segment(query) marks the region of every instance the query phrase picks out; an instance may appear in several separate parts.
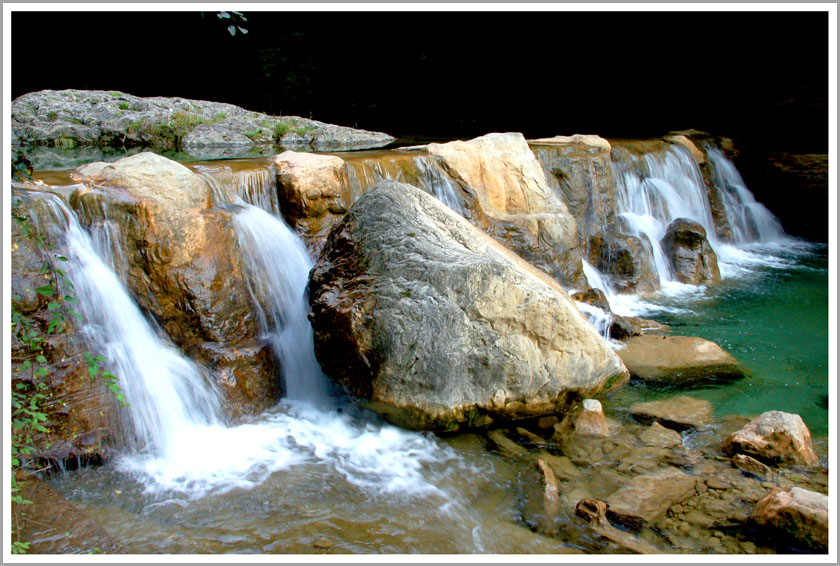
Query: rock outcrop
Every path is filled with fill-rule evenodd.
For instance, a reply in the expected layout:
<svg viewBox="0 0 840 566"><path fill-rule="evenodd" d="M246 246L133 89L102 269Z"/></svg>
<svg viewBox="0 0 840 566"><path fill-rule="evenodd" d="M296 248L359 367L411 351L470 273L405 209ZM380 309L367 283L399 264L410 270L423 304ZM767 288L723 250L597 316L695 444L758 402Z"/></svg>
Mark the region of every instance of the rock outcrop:
<svg viewBox="0 0 840 566"><path fill-rule="evenodd" d="M780 465L790 464L797 465L814 466L819 463L814 450L810 432L800 416L779 411L767 411L725 439L721 446L722 451L729 455L741 453L755 458L760 461Z"/></svg>
<svg viewBox="0 0 840 566"><path fill-rule="evenodd" d="M648 384L686 387L742 378L746 375L744 369L734 357L715 343L698 337L678 336L661 336L650 335L629 337L625 341L626 347L617 351L633 377Z"/></svg>
<svg viewBox="0 0 840 566"><path fill-rule="evenodd" d="M687 219L681 218L675 220L668 225L665 235L660 243L666 256L669 260L673 275L680 282L695 285L718 282L721 278L716 255L708 241L705 229L698 223Z"/></svg>
<svg viewBox="0 0 840 566"><path fill-rule="evenodd" d="M637 235L627 235L628 229L620 220L608 225L602 231L591 236L588 242L588 261L602 273L608 276L618 292L645 295L654 293L661 288L658 274L653 261L653 251L652 244L644 234Z"/></svg>
<svg viewBox="0 0 840 566"><path fill-rule="evenodd" d="M516 419L560 412L573 398L587 397L625 382L629 373L609 346L582 317L563 288L552 279L482 233L435 198L411 186L386 180L361 197L332 232L310 276L310 296L316 353L326 373L364 405L405 427L444 430L485 425L496 419Z"/></svg>
<svg viewBox="0 0 840 566"><path fill-rule="evenodd" d="M141 307L155 317L173 340L182 348L197 355L217 371L235 406L254 403L253 409L267 408L278 395L273 358L260 342L248 288L228 213L210 206L209 186L198 175L184 166L152 153L144 152L101 167L87 167L85 171L76 171L84 186L73 194L71 201L86 224L101 224L109 220L119 226L119 246L126 261L123 267L127 286Z"/></svg>
<svg viewBox="0 0 840 566"><path fill-rule="evenodd" d="M549 188L544 172L522 135L517 133L493 133L468 141L456 141L443 144L432 143L427 146L427 151L460 186L465 194L472 222L484 231L529 262L555 277L563 284L571 285L582 278L581 256L576 221L566 206Z"/></svg>
<svg viewBox="0 0 840 566"><path fill-rule="evenodd" d="M386 134L344 127L295 116L272 116L247 110L231 104L178 98L155 97L143 98L116 91L72 90L44 90L19 96L12 103L13 144L30 142L39 145L52 145L62 147L92 146L129 147L138 145L157 149L178 147L188 140L195 148L199 142L206 147L209 142L198 134L191 136L197 128L211 126L228 131L227 135L214 134L212 144L228 147L245 147L242 137L256 145L277 144L287 147L301 147L318 151L361 149L384 146L396 139Z"/></svg>

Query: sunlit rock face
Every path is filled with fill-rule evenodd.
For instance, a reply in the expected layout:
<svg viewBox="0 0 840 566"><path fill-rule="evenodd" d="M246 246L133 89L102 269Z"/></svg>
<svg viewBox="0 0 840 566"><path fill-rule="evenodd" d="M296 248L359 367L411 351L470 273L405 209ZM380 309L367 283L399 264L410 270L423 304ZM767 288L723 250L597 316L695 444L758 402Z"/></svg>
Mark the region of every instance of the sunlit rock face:
<svg viewBox="0 0 840 566"><path fill-rule="evenodd" d="M567 207L552 191L547 182L542 168L522 135L517 133L493 133L468 141L456 141L443 144L428 144L427 150L467 194L467 206L474 224L529 262L557 278L561 283L571 284L582 279L577 223Z"/></svg>
<svg viewBox="0 0 840 566"><path fill-rule="evenodd" d="M327 374L366 406L398 424L417 429L447 430L486 425L490 422L559 412L572 398L589 396L627 381L629 373L610 347L584 319L564 290L556 281L491 239L433 197L409 185L385 181L361 197L332 232L310 276L311 315L317 356Z"/></svg>
<svg viewBox="0 0 840 566"><path fill-rule="evenodd" d="M88 167L89 176L80 168L76 173L84 185L70 199L86 223L93 224L109 221L118 225L119 242L125 261L123 268L126 284L142 308L151 313L176 343L208 363L232 396L234 412L238 412L236 405L247 402L260 407L268 406L277 396L272 357L259 342L257 328L229 214L223 210L210 207L209 186L187 167L147 151L101 167Z"/></svg>

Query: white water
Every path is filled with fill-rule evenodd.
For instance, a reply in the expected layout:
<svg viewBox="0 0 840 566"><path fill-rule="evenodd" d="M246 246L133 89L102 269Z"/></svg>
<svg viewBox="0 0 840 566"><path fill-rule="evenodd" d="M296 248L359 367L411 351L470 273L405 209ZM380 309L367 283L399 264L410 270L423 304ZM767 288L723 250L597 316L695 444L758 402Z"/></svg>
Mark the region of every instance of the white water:
<svg viewBox="0 0 840 566"><path fill-rule="evenodd" d="M749 191L736 167L719 149L712 147L707 147L707 155L714 167L715 173L715 185L722 198L727 219L732 229L734 243L741 244L752 242L770 242L784 239L785 235L779 223L769 210L763 205L755 200L754 195Z"/></svg>
<svg viewBox="0 0 840 566"><path fill-rule="evenodd" d="M195 498L258 486L273 473L296 466L325 466L343 476L345 480L378 496L407 497L439 497L442 505L452 504L450 496L438 487L441 476L469 472L471 466L431 435L402 430L356 407L346 398L330 395L328 383L313 355L311 327L306 316L305 288L311 263L300 241L280 219L244 202L222 182L216 184L221 199L240 203L231 207L245 260L250 270L252 290L258 298L265 336L277 352L289 396L269 412L233 427L222 421L219 395L207 370L182 355L143 315L111 268L108 252L119 237L111 229L99 231L100 245L95 246L74 215L57 196L43 195L54 209L68 247L68 274L72 278L85 321L83 332L93 354L107 357L106 365L117 377L129 404L124 410L130 432L117 468L136 477L153 498L150 507L171 497Z"/></svg>

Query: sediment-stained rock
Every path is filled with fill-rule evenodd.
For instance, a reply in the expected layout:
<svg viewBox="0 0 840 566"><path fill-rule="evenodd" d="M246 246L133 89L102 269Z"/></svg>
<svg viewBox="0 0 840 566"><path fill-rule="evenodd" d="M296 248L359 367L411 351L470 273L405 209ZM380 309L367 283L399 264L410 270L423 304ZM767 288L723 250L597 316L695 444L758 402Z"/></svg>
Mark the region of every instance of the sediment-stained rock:
<svg viewBox="0 0 840 566"><path fill-rule="evenodd" d="M786 542L791 540L809 550L819 552L827 552L829 535L828 496L798 487L793 487L788 490L775 490L756 503L751 514L752 521L758 526L769 531L768 535L777 537L781 536Z"/></svg>
<svg viewBox="0 0 840 566"><path fill-rule="evenodd" d="M634 378L649 384L687 387L700 384L737 379L745 377L745 370L733 356L713 342L698 337L649 335L628 337L625 341L626 347L617 351Z"/></svg>
<svg viewBox="0 0 840 566"><path fill-rule="evenodd" d="M761 461L779 465L797 465L814 466L818 464L818 459L814 450L810 432L799 415L777 411L767 411L725 439L721 446L722 451L729 455L741 453L755 458Z"/></svg>
<svg viewBox="0 0 840 566"><path fill-rule="evenodd" d="M716 255L708 241L705 230L699 223L683 218L679 218L670 223L661 242L662 247L670 263L673 275L680 282L695 285L718 282L721 278Z"/></svg>

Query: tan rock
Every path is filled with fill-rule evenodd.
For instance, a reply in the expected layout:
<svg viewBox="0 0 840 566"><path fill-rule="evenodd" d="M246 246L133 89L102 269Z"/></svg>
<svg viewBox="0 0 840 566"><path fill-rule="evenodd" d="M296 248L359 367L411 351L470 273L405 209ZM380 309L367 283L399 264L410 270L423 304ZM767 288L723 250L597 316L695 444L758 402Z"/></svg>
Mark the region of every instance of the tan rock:
<svg viewBox="0 0 840 566"><path fill-rule="evenodd" d="M770 534L779 535L787 539L791 538L809 550L819 552L827 552L829 535L828 526L828 496L793 486L790 490L775 490L756 503L751 515L752 521L760 527L771 530Z"/></svg>
<svg viewBox="0 0 840 566"><path fill-rule="evenodd" d="M319 252L331 227L346 213L349 205L343 170L346 163L341 158L333 156L289 151L285 151L275 157L274 161L276 169L281 209L285 217L306 242L309 249L315 256Z"/></svg>
<svg viewBox="0 0 840 566"><path fill-rule="evenodd" d="M594 148L604 153L609 153L611 149L609 141L597 135L585 134L575 134L571 136L556 136L548 138L541 138L529 140L529 143L538 144L580 144Z"/></svg>
<svg viewBox="0 0 840 566"><path fill-rule="evenodd" d="M640 438L645 445L653 447L666 448L682 445L682 439L680 434L673 430L662 426L662 425L655 421L651 426L640 435Z"/></svg>
<svg viewBox="0 0 840 566"><path fill-rule="evenodd" d="M761 478L772 478L774 475L773 470L765 464L751 457L744 454L735 454L732 459L733 465L738 468Z"/></svg>
<svg viewBox="0 0 840 566"><path fill-rule="evenodd" d="M600 401L593 399L584 399L580 406L574 410L559 424L557 429L559 434L572 434L580 436L599 437L607 437L610 433L608 425Z"/></svg>
<svg viewBox="0 0 840 566"><path fill-rule="evenodd" d="M814 450L810 432L800 416L779 411L767 411L725 439L721 446L721 450L728 455L742 453L762 461L777 464L787 464L813 466L818 465L818 458Z"/></svg>
<svg viewBox="0 0 840 566"><path fill-rule="evenodd" d="M675 468L667 468L656 472L636 477L624 486L607 498L608 510L608 518L636 527L652 523L672 506L685 500L694 495L696 482L695 478Z"/></svg>
<svg viewBox="0 0 840 566"><path fill-rule="evenodd" d="M706 162L706 158L705 153L698 148L687 136L680 134L665 137L664 140L670 143L682 146L689 151L699 166Z"/></svg>
<svg viewBox="0 0 840 566"><path fill-rule="evenodd" d="M626 347L617 351L633 377L648 383L667 385L692 385L714 381L740 378L745 376L744 370L735 358L715 343L698 337L645 335L629 337L625 341Z"/></svg>
<svg viewBox="0 0 840 566"><path fill-rule="evenodd" d="M466 192L473 223L530 262L567 284L580 275L580 253L576 222L565 205L549 187L543 170L522 135L517 133L493 133L468 141L456 141L443 144L432 143L427 146L428 152Z"/></svg>
<svg viewBox="0 0 840 566"><path fill-rule="evenodd" d="M685 396L677 396L657 401L637 403L630 407L631 414L638 420L644 422L658 422L665 427L680 431L692 428L701 428L711 424L713 412L712 404L708 401Z"/></svg>

